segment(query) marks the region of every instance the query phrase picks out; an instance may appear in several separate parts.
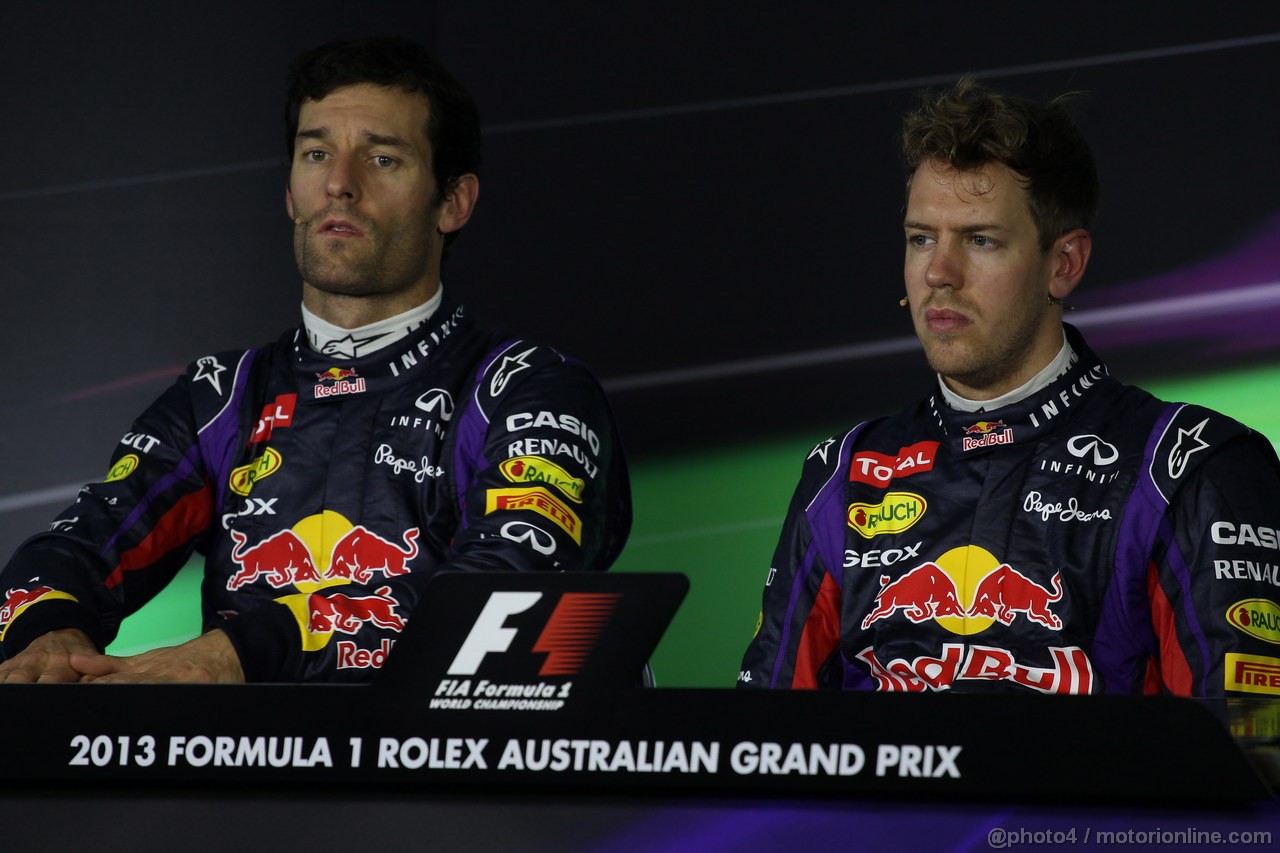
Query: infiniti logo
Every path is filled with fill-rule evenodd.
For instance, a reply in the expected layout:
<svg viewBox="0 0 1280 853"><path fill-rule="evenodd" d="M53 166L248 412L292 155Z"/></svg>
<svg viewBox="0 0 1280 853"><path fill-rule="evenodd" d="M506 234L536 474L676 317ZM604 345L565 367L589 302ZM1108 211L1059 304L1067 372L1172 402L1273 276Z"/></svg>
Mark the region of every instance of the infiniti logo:
<svg viewBox="0 0 1280 853"><path fill-rule="evenodd" d="M1119 458L1118 448L1095 435L1089 434L1074 436L1067 443L1067 448L1071 454L1079 458L1083 459L1092 454L1093 464L1101 467L1112 464Z"/></svg>
<svg viewBox="0 0 1280 853"><path fill-rule="evenodd" d="M556 549L556 542L550 534L538 527L524 521L510 521L503 525L499 532L503 537L518 543L526 544L534 550L545 555L552 555Z"/></svg>
<svg viewBox="0 0 1280 853"><path fill-rule="evenodd" d="M419 396L414 405L424 412L431 413L438 408L440 420L448 422L454 413L454 404L451 396L446 390L436 388L430 390Z"/></svg>

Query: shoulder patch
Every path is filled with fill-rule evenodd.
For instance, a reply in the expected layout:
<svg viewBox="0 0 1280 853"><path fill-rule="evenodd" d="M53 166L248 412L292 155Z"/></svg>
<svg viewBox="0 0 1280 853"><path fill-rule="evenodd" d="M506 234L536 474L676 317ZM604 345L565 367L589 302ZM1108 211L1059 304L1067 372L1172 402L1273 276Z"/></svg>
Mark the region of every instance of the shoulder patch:
<svg viewBox="0 0 1280 853"><path fill-rule="evenodd" d="M565 358L552 348L527 341L518 339L512 341L493 355L489 362L483 366L474 390L474 401L484 414L486 422L493 403L498 400L541 367L564 362Z"/></svg>
<svg viewBox="0 0 1280 853"><path fill-rule="evenodd" d="M1180 485L1190 479L1188 475L1218 448L1231 440L1249 434L1249 429L1233 419L1207 408L1189 404L1170 404L1173 410L1155 444L1149 463L1149 476L1167 502ZM1157 423L1156 430L1165 419L1162 418Z"/></svg>

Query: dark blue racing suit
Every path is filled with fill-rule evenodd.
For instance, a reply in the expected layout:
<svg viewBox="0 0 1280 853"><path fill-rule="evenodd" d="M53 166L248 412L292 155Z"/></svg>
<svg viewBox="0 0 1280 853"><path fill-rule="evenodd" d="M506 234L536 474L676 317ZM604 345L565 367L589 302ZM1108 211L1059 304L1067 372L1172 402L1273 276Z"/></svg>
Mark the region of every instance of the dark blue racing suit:
<svg viewBox="0 0 1280 853"><path fill-rule="evenodd" d="M443 570L604 570L616 559L630 531L631 507L626 466L609 407L598 384L583 366L542 345L504 338L479 328L459 306L447 302L406 339L361 358L338 361L311 351L302 332L289 332L272 346L200 358L136 421L116 449L106 478L85 487L47 532L26 541L0 575L0 642L8 657L53 628L80 628L104 648L125 619L166 585L196 550L205 555L202 627L228 633L249 681L368 681L383 663L433 573Z"/></svg>
<svg viewBox="0 0 1280 853"><path fill-rule="evenodd" d="M1066 328L1078 361L1051 385L1012 405L978 414L952 410L936 394L895 417L866 422L815 447L806 461L764 589L761 623L744 656L739 686L912 691L1029 689L1047 693L1167 693L1198 696L1280 694L1280 469L1269 441L1235 421L1199 406L1166 403L1113 379L1073 328Z"/></svg>

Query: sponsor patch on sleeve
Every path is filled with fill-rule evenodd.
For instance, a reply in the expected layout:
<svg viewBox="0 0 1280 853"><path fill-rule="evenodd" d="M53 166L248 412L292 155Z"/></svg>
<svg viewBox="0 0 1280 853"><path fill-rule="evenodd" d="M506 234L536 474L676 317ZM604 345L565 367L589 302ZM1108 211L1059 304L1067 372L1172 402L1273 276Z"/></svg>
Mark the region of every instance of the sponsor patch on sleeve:
<svg viewBox="0 0 1280 853"><path fill-rule="evenodd" d="M104 478L103 482L108 483L122 480L134 472L138 466L139 462L139 457L135 454L130 453L120 458L112 467Z"/></svg>
<svg viewBox="0 0 1280 853"><path fill-rule="evenodd" d="M1224 685L1226 689L1254 693L1273 695L1280 695L1280 660L1274 657L1233 653L1227 653L1224 662Z"/></svg>
<svg viewBox="0 0 1280 853"><path fill-rule="evenodd" d="M541 486L535 486L527 488L513 488L491 489L486 492L486 515L501 510L520 510L531 511L540 515L554 523L567 533L576 543L581 544L581 521L572 509Z"/></svg>
<svg viewBox="0 0 1280 853"><path fill-rule="evenodd" d="M2 641L9 627L18 616L29 607L38 601L60 599L76 602L76 598L69 593L59 591L47 586L39 586L29 590L18 588L8 590L5 600L0 605L0 639Z"/></svg>
<svg viewBox="0 0 1280 853"><path fill-rule="evenodd" d="M544 482L554 486L564 493L566 497L577 503L581 503L585 483L582 479L573 477L563 468L540 456L521 456L502 461L498 466L503 475L511 482Z"/></svg>
<svg viewBox="0 0 1280 853"><path fill-rule="evenodd" d="M1269 643L1280 644L1280 606L1268 599L1252 598L1237 602L1230 607L1226 614L1227 622L1244 633Z"/></svg>

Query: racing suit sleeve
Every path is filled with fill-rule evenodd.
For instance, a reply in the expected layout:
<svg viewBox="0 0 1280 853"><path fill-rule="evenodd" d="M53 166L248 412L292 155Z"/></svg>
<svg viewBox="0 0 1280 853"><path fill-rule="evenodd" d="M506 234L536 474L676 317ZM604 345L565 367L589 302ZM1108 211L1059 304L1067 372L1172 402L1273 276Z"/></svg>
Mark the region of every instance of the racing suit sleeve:
<svg viewBox="0 0 1280 853"><path fill-rule="evenodd" d="M1153 621L1159 652L1149 660L1145 687L1148 692L1165 691L1184 696L1219 697L1226 695L1280 695L1280 532L1280 466L1271 445L1255 432L1215 448L1191 474L1191 478L1173 495L1165 520L1157 532L1147 579Z"/></svg>
<svg viewBox="0 0 1280 853"><path fill-rule="evenodd" d="M551 349L517 340L489 364L482 374L460 423L453 454L452 487L462 510L446 568L466 570L606 570L617 557L630 531L632 512L627 468L615 421L601 387L586 368Z"/></svg>
<svg viewBox="0 0 1280 853"><path fill-rule="evenodd" d="M765 583L756 633L745 651L737 686L809 689L841 686L843 674L839 653L841 594L838 535L827 529L830 518L843 516L843 479L837 476L843 456L835 439L821 443L810 453L790 505Z"/></svg>
<svg viewBox="0 0 1280 853"><path fill-rule="evenodd" d="M189 398L189 379L184 375L138 418L116 446L105 478L83 487L73 504L59 514L48 531L32 537L22 544L0 574L0 650L6 658L17 654L38 636L61 627L82 629L101 650L115 638L122 620L158 593L185 563L210 527L213 501L203 469Z"/></svg>

